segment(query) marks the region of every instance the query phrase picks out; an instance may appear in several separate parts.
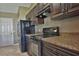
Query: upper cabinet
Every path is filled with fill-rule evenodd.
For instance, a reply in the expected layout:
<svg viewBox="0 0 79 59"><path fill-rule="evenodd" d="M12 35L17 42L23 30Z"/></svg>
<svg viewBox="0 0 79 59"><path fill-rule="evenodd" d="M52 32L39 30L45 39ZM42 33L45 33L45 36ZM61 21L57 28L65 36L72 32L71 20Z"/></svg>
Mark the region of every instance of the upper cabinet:
<svg viewBox="0 0 79 59"><path fill-rule="evenodd" d="M60 3L52 3L51 5L50 3L51 9L51 15L52 19L56 19L59 18L57 19L61 18L64 13L65 9L64 8L65 5Z"/></svg>
<svg viewBox="0 0 79 59"><path fill-rule="evenodd" d="M28 19L31 20L36 24L44 24L44 19L49 16L51 16L52 21L53 20L56 19L60 20L58 19L62 19L75 16L79 15L79 3L37 3L37 5L31 10L27 16Z"/></svg>
<svg viewBox="0 0 79 59"><path fill-rule="evenodd" d="M47 18L50 13L50 4L46 3L39 3L38 6L38 11L37 16L36 16L38 20L38 24L44 24L44 18L45 20L46 16Z"/></svg>
<svg viewBox="0 0 79 59"><path fill-rule="evenodd" d="M61 4L59 3L55 3L51 4L51 9L52 13L51 11L52 15L52 16L58 14L62 13L61 6Z"/></svg>
<svg viewBox="0 0 79 59"><path fill-rule="evenodd" d="M73 9L74 8L79 7L79 3L70 3L69 5L68 3L69 9Z"/></svg>
<svg viewBox="0 0 79 59"><path fill-rule="evenodd" d="M51 9L51 18L54 19L60 19L67 18L72 16L76 16L79 15L79 4L77 3L52 3L51 5L50 3Z"/></svg>
<svg viewBox="0 0 79 59"><path fill-rule="evenodd" d="M79 15L79 3L70 3L66 6L68 6L67 16L70 17Z"/></svg>
<svg viewBox="0 0 79 59"><path fill-rule="evenodd" d="M36 24L44 24L44 18L43 18L41 13L45 5L46 4L40 3L38 3L29 13L26 17L32 21Z"/></svg>
<svg viewBox="0 0 79 59"><path fill-rule="evenodd" d="M47 4L48 3L38 3L38 8L39 6L38 10L39 8L38 12L42 10Z"/></svg>

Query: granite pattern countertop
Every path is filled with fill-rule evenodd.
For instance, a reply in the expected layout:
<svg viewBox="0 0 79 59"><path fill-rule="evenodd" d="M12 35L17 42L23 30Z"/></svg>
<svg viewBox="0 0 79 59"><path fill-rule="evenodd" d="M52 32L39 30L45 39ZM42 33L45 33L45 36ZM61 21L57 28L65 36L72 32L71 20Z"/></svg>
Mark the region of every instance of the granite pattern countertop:
<svg viewBox="0 0 79 59"><path fill-rule="evenodd" d="M63 33L59 36L50 37L46 38L42 38L42 40L50 43L56 45L70 49L74 50L79 51L79 33Z"/></svg>
<svg viewBox="0 0 79 59"><path fill-rule="evenodd" d="M42 36L44 34L42 33L37 33L33 34L26 34L26 36Z"/></svg>

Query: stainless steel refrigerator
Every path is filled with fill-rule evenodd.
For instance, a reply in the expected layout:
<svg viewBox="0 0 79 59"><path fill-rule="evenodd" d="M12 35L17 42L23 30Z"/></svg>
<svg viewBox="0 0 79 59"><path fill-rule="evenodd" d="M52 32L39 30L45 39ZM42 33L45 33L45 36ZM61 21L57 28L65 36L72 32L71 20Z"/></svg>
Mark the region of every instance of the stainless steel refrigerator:
<svg viewBox="0 0 79 59"><path fill-rule="evenodd" d="M20 36L19 34L20 38L20 41L19 39L20 43L20 46L21 52L26 52L28 49L28 39L27 34L34 34L35 32L35 26L36 25L32 24L32 21L26 20L20 20L18 27L20 28L18 28Z"/></svg>

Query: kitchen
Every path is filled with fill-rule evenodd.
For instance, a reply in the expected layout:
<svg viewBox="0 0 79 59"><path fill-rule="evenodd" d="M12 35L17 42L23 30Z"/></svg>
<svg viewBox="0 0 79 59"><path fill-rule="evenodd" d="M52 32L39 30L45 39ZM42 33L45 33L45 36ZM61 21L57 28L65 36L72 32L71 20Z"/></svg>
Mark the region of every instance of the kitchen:
<svg viewBox="0 0 79 59"><path fill-rule="evenodd" d="M16 19L14 23L15 23L14 26L16 30L14 33L15 34L14 38L18 40L13 40L16 41L15 44L18 43L19 45L19 49L21 53L28 53L25 56L28 54L28 56L78 56L79 54L79 28L78 24L79 26L79 3L29 3L29 6L25 7L21 6L20 7L18 11L18 16L16 16L17 14L15 15Z"/></svg>
<svg viewBox="0 0 79 59"><path fill-rule="evenodd" d="M25 35L27 36L29 41L27 42L29 42L27 48L28 46L27 50L28 54L32 56L36 55L37 56L78 56L79 54L79 45L78 43L79 39L78 41L79 36L78 31L79 33L79 28L78 26L79 22L78 18L79 20L79 4L77 3L40 3L36 4L34 7L33 5L33 9L30 10L30 11L26 16L27 19L32 21L33 24L35 24L35 33Z"/></svg>

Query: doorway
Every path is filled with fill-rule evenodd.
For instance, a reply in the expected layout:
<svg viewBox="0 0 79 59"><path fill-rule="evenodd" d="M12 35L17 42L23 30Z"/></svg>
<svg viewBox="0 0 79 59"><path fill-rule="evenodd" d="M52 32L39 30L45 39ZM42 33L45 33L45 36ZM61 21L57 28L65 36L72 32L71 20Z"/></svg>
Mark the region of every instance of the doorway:
<svg viewBox="0 0 79 59"><path fill-rule="evenodd" d="M14 44L14 40L13 27L13 18L0 18L0 47L3 46L13 45Z"/></svg>

